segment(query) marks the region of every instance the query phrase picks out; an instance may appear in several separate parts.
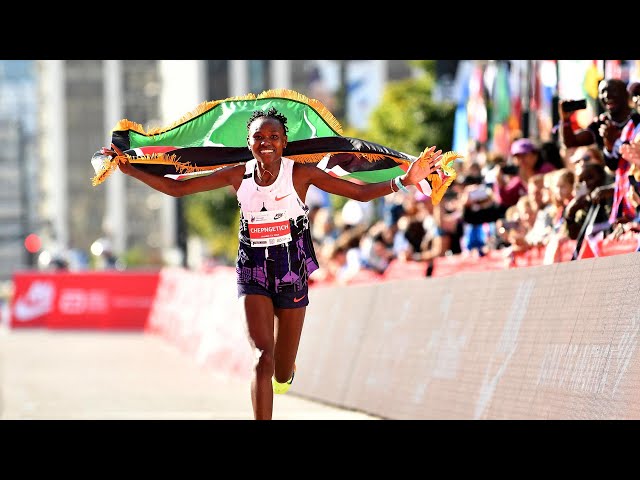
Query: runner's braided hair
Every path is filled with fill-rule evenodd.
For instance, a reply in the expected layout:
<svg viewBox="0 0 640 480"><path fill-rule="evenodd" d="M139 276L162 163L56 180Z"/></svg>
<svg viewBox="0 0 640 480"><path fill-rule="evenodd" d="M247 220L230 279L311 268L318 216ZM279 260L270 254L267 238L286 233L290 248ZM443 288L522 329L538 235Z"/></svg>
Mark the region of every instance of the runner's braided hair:
<svg viewBox="0 0 640 480"><path fill-rule="evenodd" d="M266 112L262 110L257 110L253 111L247 123L247 128L248 130L252 122L258 118L263 117L268 117L273 118L279 121L283 126L286 135L288 131L287 122L287 118L276 110L275 107L270 107Z"/></svg>

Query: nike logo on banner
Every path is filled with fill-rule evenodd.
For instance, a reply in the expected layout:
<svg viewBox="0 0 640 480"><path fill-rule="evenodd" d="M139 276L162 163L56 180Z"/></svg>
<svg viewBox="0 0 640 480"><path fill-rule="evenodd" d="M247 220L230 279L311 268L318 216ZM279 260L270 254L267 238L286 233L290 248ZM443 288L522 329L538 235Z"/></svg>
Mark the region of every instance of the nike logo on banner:
<svg viewBox="0 0 640 480"><path fill-rule="evenodd" d="M276 196L275 199L277 201L279 201L285 198L290 195L292 194L290 193L281 197Z"/></svg>
<svg viewBox="0 0 640 480"><path fill-rule="evenodd" d="M295 297L293 299L294 302L297 303L304 299L306 295L303 295L303 296L299 298Z"/></svg>

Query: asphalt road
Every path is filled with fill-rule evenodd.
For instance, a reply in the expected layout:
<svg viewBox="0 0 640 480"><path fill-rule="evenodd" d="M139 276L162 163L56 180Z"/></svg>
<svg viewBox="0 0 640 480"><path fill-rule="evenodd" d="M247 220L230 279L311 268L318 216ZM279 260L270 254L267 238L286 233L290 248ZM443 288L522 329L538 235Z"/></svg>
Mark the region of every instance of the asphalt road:
<svg viewBox="0 0 640 480"><path fill-rule="evenodd" d="M0 326L0 419L63 420L248 420L253 419L248 381L222 376L197 365L195 360L161 338L140 333L121 333L86 331L12 330ZM376 418L368 415L316 402L289 393L274 398L274 419L363 420Z"/></svg>

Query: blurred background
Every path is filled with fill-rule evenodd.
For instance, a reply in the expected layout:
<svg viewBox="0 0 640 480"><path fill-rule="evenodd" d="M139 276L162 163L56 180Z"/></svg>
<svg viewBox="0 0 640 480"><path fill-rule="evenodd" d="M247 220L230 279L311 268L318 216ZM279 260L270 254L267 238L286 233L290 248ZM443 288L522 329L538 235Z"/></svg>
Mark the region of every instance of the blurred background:
<svg viewBox="0 0 640 480"><path fill-rule="evenodd" d="M93 188L90 158L97 149L110 144L111 130L123 117L151 128L170 124L203 102L278 88L292 89L323 102L344 126L344 135L364 138L415 155L429 145L475 157L487 151L507 155L513 138L528 137L543 142L557 140L558 98L587 98L588 108L576 113L579 126L586 126L602 108L598 101L597 80L606 77L632 82L640 79L638 60L444 60L422 61L394 60L4 60L0 62L0 122L3 148L0 152L0 218L0 294L5 303L10 294L12 273L18 270L105 270L157 269L163 266L182 266L199 269L234 262L237 245L237 205L233 191L208 192L185 199L169 198L116 172L105 182ZM339 208L345 200L330 197L319 200Z"/></svg>

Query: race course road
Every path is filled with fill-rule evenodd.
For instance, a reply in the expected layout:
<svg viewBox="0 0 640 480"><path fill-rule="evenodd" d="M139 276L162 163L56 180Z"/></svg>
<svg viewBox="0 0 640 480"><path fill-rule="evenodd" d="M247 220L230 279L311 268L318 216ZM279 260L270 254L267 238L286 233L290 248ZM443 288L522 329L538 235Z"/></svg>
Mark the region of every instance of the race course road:
<svg viewBox="0 0 640 480"><path fill-rule="evenodd" d="M0 420L32 419L37 420L225 420L249 420L253 418L248 381L220 376L197 365L196 361L158 336L140 333L122 333L87 331L56 331L35 329L11 330L0 327ZM377 418L365 414L312 401L290 393L274 398L274 419L364 420Z"/></svg>

